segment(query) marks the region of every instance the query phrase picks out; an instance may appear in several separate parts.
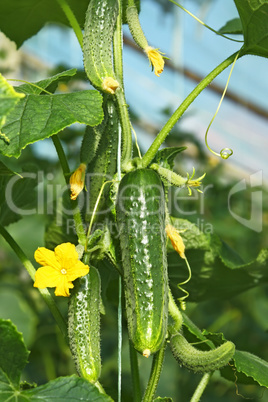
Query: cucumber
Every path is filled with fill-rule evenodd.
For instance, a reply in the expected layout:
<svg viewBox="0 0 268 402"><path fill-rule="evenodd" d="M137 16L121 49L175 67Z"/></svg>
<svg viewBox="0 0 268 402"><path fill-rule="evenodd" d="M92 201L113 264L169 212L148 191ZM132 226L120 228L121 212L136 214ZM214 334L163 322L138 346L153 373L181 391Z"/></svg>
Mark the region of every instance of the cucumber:
<svg viewBox="0 0 268 402"><path fill-rule="evenodd" d="M96 382L100 376L101 370L100 343L100 306L101 302L100 289L100 278L97 270L91 266L89 273L85 276L80 278L75 281L75 286L71 294L68 313L68 333L71 352L74 359L78 374L92 383Z"/></svg>
<svg viewBox="0 0 268 402"><path fill-rule="evenodd" d="M118 0L91 0L87 9L85 22L83 43L84 61L85 70L90 81L94 87L102 91L108 92L113 94L115 90L119 85L116 79L113 68L112 51L112 40L118 13Z"/></svg>
<svg viewBox="0 0 268 402"><path fill-rule="evenodd" d="M103 183L106 181L112 180L115 173L116 173L117 163L118 135L119 129L119 119L116 106L114 100L110 97L104 105L105 124L102 124L95 129L100 137L96 155L89 164L87 169L90 180L88 186L89 195L86 216L87 222L90 218ZM109 190L110 184L105 185L99 204L97 212L100 212L96 219L103 219L107 214L108 208L103 209Z"/></svg>
<svg viewBox="0 0 268 402"><path fill-rule="evenodd" d="M122 258L126 307L129 335L135 349L147 357L159 350L165 339L167 331L168 309L168 284L166 250L165 217L165 198L163 185L158 174L150 169L138 169L126 174L120 182L117 199L116 212Z"/></svg>
<svg viewBox="0 0 268 402"><path fill-rule="evenodd" d="M231 341L227 341L218 347L214 349L207 351L201 351L192 346L184 337L181 333L177 333L171 337L170 342L170 346L173 354L176 359L180 364L188 369L193 371L197 373L205 373L217 370L227 365L233 356L235 351L235 346Z"/></svg>

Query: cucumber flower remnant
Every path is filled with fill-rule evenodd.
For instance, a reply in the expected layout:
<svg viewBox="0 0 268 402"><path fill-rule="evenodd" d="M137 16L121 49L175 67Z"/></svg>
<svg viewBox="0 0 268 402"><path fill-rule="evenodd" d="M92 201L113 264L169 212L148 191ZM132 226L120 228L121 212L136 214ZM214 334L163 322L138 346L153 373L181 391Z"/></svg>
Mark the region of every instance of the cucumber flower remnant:
<svg viewBox="0 0 268 402"><path fill-rule="evenodd" d="M181 258L185 259L185 253L184 255L185 250L185 246L181 237L178 230L174 227L172 225L168 224L165 229L168 236L170 240L175 251L178 252Z"/></svg>
<svg viewBox="0 0 268 402"><path fill-rule="evenodd" d="M85 177L86 165L85 163L81 163L80 165L74 172L71 176L70 178L70 182L71 196L70 195L71 200L76 200L77 197L82 190L83 190L85 182Z"/></svg>
<svg viewBox="0 0 268 402"><path fill-rule="evenodd" d="M44 247L40 247L35 251L34 258L41 266L36 272L34 286L42 289L48 287L55 287L55 295L67 297L70 296L69 288L74 288L73 281L78 278L86 275L89 271L89 267L79 260L75 245L70 243L64 243L57 246L54 250L54 252Z"/></svg>
<svg viewBox="0 0 268 402"><path fill-rule="evenodd" d="M162 72L163 72L164 66L164 59L161 54L161 52L157 51L159 50L149 46L144 49L144 50L147 55L149 59L150 63L154 68L155 75L159 77Z"/></svg>

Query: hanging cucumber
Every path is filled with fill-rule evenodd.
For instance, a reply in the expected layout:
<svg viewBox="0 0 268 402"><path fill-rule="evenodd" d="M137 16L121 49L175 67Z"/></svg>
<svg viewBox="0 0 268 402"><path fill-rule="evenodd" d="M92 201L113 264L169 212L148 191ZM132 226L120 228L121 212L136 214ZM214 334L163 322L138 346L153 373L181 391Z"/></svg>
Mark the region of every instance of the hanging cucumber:
<svg viewBox="0 0 268 402"><path fill-rule="evenodd" d="M231 341L227 341L218 347L214 349L207 351L201 351L192 346L184 337L181 333L177 333L171 337L170 342L171 349L174 356L179 363L181 365L192 371L200 373L205 373L217 370L227 365L233 356L235 351L235 346Z"/></svg>
<svg viewBox="0 0 268 402"><path fill-rule="evenodd" d="M102 186L104 182L111 180L116 172L117 164L118 134L119 128L119 120L116 106L113 99L110 96L104 104L104 119L105 123L93 128L100 138L98 145L97 152L95 156L88 165L88 169L87 169L90 180L88 185L89 199L89 203L86 214L86 220L89 220L100 192ZM107 208L103 209L104 204L110 187L108 184L104 188L97 212L99 213L98 217L100 218L104 217L107 211ZM90 147L88 151L90 154ZM85 148L83 152L85 155Z"/></svg>
<svg viewBox="0 0 268 402"><path fill-rule="evenodd" d="M118 13L118 0L91 0L86 13L83 44L84 58L84 65L88 77L93 86L99 90L113 94L119 85L116 79L113 68L112 51L112 40Z"/></svg>
<svg viewBox="0 0 268 402"><path fill-rule="evenodd" d="M97 270L91 266L88 274L81 278L77 279L76 283L71 295L68 314L68 332L71 351L74 359L78 374L82 377L93 383L97 381L100 375L101 369L100 344L100 305L101 301L100 290L100 278Z"/></svg>
<svg viewBox="0 0 268 402"><path fill-rule="evenodd" d="M135 348L146 357L159 350L165 339L167 330L168 308L168 285L166 251L165 218L165 198L163 186L159 175L151 169L139 169L128 173L124 176L119 186L116 211L122 258L126 306L129 334Z"/></svg>

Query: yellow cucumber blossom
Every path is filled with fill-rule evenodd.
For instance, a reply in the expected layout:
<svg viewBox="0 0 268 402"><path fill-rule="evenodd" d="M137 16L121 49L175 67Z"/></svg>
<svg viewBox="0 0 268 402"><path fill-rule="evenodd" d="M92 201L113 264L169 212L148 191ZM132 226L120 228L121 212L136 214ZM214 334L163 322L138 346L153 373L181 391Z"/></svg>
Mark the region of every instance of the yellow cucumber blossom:
<svg viewBox="0 0 268 402"><path fill-rule="evenodd" d="M35 281L33 286L39 288L43 289L47 287L55 287L55 295L67 297L70 296L69 288L70 289L74 287L72 282L78 278L86 275L89 271L89 267L79 260L75 245L70 243L62 243L55 248L54 252L44 247L40 247L35 251L34 258L42 266L35 272Z"/></svg>
<svg viewBox="0 0 268 402"><path fill-rule="evenodd" d="M70 195L71 200L76 200L76 199L79 194L83 189L84 188L85 178L86 164L82 163L80 165L74 172L72 175L71 175L69 183L70 181L71 197Z"/></svg>
<svg viewBox="0 0 268 402"><path fill-rule="evenodd" d="M170 240L175 251L178 252L181 258L185 259L185 253L184 255L185 250L185 246L181 237L178 230L174 227L172 225L168 224L165 229L168 236Z"/></svg>
<svg viewBox="0 0 268 402"><path fill-rule="evenodd" d="M148 57L151 65L153 65L155 74L158 78L163 71L164 67L164 60L160 52L156 49L150 46L147 46L144 50Z"/></svg>
<svg viewBox="0 0 268 402"><path fill-rule="evenodd" d="M102 89L106 92L111 93L109 94L114 94L116 90L119 86L119 83L114 78L110 77L107 77L103 80L102 85Z"/></svg>

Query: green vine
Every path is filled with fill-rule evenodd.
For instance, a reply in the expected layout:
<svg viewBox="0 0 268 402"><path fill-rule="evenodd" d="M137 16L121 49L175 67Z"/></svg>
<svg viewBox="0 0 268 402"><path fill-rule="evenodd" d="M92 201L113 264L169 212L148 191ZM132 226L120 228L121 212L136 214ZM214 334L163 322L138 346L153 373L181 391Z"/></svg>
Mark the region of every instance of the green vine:
<svg viewBox="0 0 268 402"><path fill-rule="evenodd" d="M233 54L221 63L206 76L195 88L185 99L173 114L161 130L143 157L142 160L143 167L147 167L153 159L157 152L171 130L174 126L191 104L202 91L223 71L230 65L232 64L237 57L238 51ZM239 56L240 58L242 54L240 52Z"/></svg>

